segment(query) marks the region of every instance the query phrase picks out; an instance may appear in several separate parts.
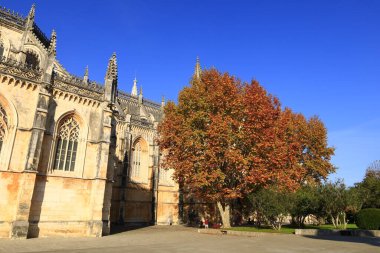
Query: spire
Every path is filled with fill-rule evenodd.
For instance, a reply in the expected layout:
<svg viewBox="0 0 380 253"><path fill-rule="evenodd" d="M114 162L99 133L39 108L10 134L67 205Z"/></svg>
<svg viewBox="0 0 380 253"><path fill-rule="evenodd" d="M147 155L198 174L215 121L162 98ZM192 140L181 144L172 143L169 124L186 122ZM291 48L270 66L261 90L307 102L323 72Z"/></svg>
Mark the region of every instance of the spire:
<svg viewBox="0 0 380 253"><path fill-rule="evenodd" d="M84 83L88 83L89 77L88 68L88 64L85 69L85 71L83 79Z"/></svg>
<svg viewBox="0 0 380 253"><path fill-rule="evenodd" d="M56 34L55 30L53 28L50 41L50 45L48 50L49 54L54 54L52 55L56 56L56 45L57 41Z"/></svg>
<svg viewBox="0 0 380 253"><path fill-rule="evenodd" d="M114 52L109 61L106 74L106 79L112 79L117 81L118 76L117 65L116 53Z"/></svg>
<svg viewBox="0 0 380 253"><path fill-rule="evenodd" d="M116 53L113 53L110 59L109 59L105 80L105 91L104 95L106 102L107 100L110 104L114 104L116 102L117 90L118 73L117 68L117 64Z"/></svg>
<svg viewBox="0 0 380 253"><path fill-rule="evenodd" d="M133 81L133 87L131 93L132 96L137 96L138 95L137 86L137 81L136 76Z"/></svg>
<svg viewBox="0 0 380 253"><path fill-rule="evenodd" d="M141 105L142 102L143 94L143 90L141 85L140 87L140 91L138 96L138 100Z"/></svg>
<svg viewBox="0 0 380 253"><path fill-rule="evenodd" d="M83 75L88 77L89 74L88 69L88 64L85 69L85 74Z"/></svg>
<svg viewBox="0 0 380 253"><path fill-rule="evenodd" d="M165 98L166 97L162 96L161 103L161 109L163 109L165 105Z"/></svg>
<svg viewBox="0 0 380 253"><path fill-rule="evenodd" d="M31 8L27 17L26 26L26 28L32 28L33 26L35 14L35 4L33 3Z"/></svg>
<svg viewBox="0 0 380 253"><path fill-rule="evenodd" d="M33 20L34 22L35 12L35 4L33 3L30 10L27 18L30 20Z"/></svg>
<svg viewBox="0 0 380 253"><path fill-rule="evenodd" d="M194 77L193 75L194 79L198 79L198 81L201 77L202 71L201 69L199 57L197 56L196 64L195 66Z"/></svg>

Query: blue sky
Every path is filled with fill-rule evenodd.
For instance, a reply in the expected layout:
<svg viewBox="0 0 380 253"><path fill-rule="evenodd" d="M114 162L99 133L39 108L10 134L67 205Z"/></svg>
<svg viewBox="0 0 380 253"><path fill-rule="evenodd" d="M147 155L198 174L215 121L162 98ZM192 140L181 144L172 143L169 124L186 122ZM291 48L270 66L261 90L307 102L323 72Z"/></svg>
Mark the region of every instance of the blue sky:
<svg viewBox="0 0 380 253"><path fill-rule="evenodd" d="M83 76L85 65L89 65L90 79L103 82L108 60L114 50L117 54L119 70L119 87L130 93L135 74L144 91L144 97L159 101L162 95L171 100L176 100L178 92L187 84L193 72L196 56L200 57L202 66L208 68L213 66L222 71L226 71L246 81L256 78L269 92L279 97L283 105L308 116L317 115L322 119L329 131L329 144L336 147L336 154L332 161L339 169L330 178L343 178L348 185L361 180L367 167L371 162L380 158L380 111L379 100L380 86L380 0L311 0L307 1L263 0L259 1L219 0L146 1L142 0L126 1L47 1L0 1L1 5L26 15L32 3L36 2L36 21L46 34L50 35L52 28L57 30L57 59L72 73Z"/></svg>

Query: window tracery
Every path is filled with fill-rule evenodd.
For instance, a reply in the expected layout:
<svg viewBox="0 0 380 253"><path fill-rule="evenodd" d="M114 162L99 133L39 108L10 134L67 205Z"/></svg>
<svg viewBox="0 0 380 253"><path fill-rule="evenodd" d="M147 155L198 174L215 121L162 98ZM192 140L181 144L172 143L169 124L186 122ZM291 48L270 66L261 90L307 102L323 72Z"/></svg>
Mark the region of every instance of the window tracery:
<svg viewBox="0 0 380 253"><path fill-rule="evenodd" d="M39 61L38 57L34 52L28 51L26 54L25 64L30 67L34 69L38 69L39 67Z"/></svg>
<svg viewBox="0 0 380 253"><path fill-rule="evenodd" d="M54 169L57 170L70 171L74 171L75 166L75 162L77 154L79 135L80 130L78 122L71 116L66 118L60 126L58 133L57 140Z"/></svg>
<svg viewBox="0 0 380 253"><path fill-rule="evenodd" d="M3 56L4 52L4 44L2 40L0 40L0 60Z"/></svg>
<svg viewBox="0 0 380 253"><path fill-rule="evenodd" d="M0 153L2 149L2 148L7 132L8 125L8 121L6 113L3 107L0 104Z"/></svg>
<svg viewBox="0 0 380 253"><path fill-rule="evenodd" d="M139 177L140 175L141 156L141 143L140 141L136 143L134 148L133 153L132 166L131 177Z"/></svg>

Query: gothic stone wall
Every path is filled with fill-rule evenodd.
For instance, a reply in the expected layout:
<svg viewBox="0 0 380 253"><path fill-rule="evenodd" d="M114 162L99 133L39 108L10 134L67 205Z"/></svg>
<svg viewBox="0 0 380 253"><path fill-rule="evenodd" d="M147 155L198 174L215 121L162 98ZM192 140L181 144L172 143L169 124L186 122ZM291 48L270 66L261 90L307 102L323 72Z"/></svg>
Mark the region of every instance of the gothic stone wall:
<svg viewBox="0 0 380 253"><path fill-rule="evenodd" d="M92 103L76 100L68 94L53 92L54 96L50 103L47 121L47 128L42 148L41 159L34 191L29 219L30 225L28 237L39 237L55 235L70 236L102 236L102 212L108 160L108 142L111 129L103 126L108 124L103 114L104 106L99 103ZM56 129L61 118L71 114L77 115L80 126L80 132L75 171L67 171L53 170L56 145L55 141Z"/></svg>
<svg viewBox="0 0 380 253"><path fill-rule="evenodd" d="M11 237L26 236L28 225L28 218L35 177L35 172L31 171L27 171L28 149L32 135L31 129L33 125L35 112L37 106L38 94L38 86L34 83L23 80L19 80L8 75L0 74L0 104L5 110L8 119L8 131L6 140L3 144L0 160L0 184L1 188L0 195L0 237Z"/></svg>
<svg viewBox="0 0 380 253"><path fill-rule="evenodd" d="M69 94L58 93L50 99L49 103L41 106L41 87L35 83L31 83L6 75L0 75L0 103L5 109L9 118L10 126L6 139L10 142L8 146L4 145L1 154L0 179L1 189L0 198L0 237L20 238L41 236L62 235L68 236L73 235L98 236L102 235L102 217L104 193L107 169L110 132L111 126L109 120L110 113L105 105L81 99L74 102L74 97ZM74 115L80 123L80 133L78 151L74 172L54 171L53 168L56 144L54 138L59 120L68 115ZM39 119L45 128L42 145L38 145L39 138L35 138L36 123ZM36 117L39 111L47 109L47 119L41 118ZM38 168L34 167L38 163Z"/></svg>
<svg viewBox="0 0 380 253"><path fill-rule="evenodd" d="M158 195L157 214L157 224L163 225L172 224L179 224L179 214L178 203L179 198L178 185L170 182L168 184L167 181L165 186L163 182L159 187Z"/></svg>

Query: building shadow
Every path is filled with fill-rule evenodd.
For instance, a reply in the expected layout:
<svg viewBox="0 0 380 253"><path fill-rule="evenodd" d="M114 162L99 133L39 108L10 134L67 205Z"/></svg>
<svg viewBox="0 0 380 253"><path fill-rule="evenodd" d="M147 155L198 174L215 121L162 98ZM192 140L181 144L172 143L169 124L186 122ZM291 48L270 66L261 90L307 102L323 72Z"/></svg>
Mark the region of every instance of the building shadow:
<svg viewBox="0 0 380 253"><path fill-rule="evenodd" d="M43 202L45 194L45 190L47 181L47 177L45 176L37 175L36 177L36 181L34 187L31 203L31 209L30 209L28 221L29 221L29 226L28 231L27 238L35 238L39 237L40 230L39 225L42 207Z"/></svg>
<svg viewBox="0 0 380 253"><path fill-rule="evenodd" d="M140 202L138 201L133 201L130 196L134 195L145 196L146 201L153 202L153 194L152 189L143 187L143 185L129 180L128 176L124 175L119 175L119 180L116 180L115 184L112 188L111 210L110 225L110 234L116 234L139 229L155 225L155 220L153 207L149 204L149 208L147 206L143 209L148 209L150 210L141 210L141 213L149 213L149 219L142 217L140 221L130 221L129 218L133 215L130 210L133 205ZM133 213L137 212L135 209Z"/></svg>
<svg viewBox="0 0 380 253"><path fill-rule="evenodd" d="M316 236L308 235L303 235L303 237L318 240L323 240L341 242L347 242L365 244L379 247L380 250L380 238L376 237L363 237L348 235L343 232L343 234L341 235L327 235L323 234L319 235L318 232Z"/></svg>

